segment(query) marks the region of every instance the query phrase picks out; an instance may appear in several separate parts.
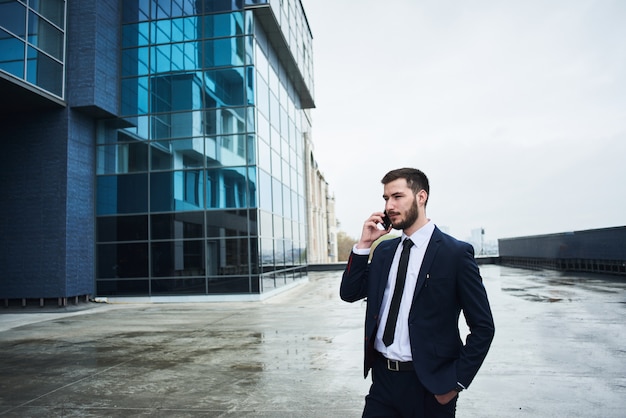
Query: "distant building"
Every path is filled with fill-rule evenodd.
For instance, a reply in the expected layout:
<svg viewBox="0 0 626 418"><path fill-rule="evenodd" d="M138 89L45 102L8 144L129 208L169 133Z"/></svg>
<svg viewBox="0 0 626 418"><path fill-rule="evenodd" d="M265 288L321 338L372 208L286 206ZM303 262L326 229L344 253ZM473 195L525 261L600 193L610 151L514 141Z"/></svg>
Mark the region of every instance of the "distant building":
<svg viewBox="0 0 626 418"><path fill-rule="evenodd" d="M307 140L307 155L308 155L306 168L307 174L308 194L307 201L309 205L308 209L309 223L309 234L307 260L309 264L315 264L336 263L338 259L337 246L337 223L335 215L335 203L334 196L331 195L328 185L314 158L311 141Z"/></svg>
<svg viewBox="0 0 626 418"><path fill-rule="evenodd" d="M56 298L60 300L82 296L159 298L176 296L204 300L210 296L258 299L305 276L308 253L320 259L332 259L332 227L328 214L314 230L315 239L309 238L309 210L329 210L326 190L308 191L308 152L305 138L311 130L309 110L315 106L313 96L312 35L300 0L192 0L148 1L48 0L39 2L11 1L0 3L0 105L3 151L0 161L0 237L0 295L1 299Z"/></svg>
<svg viewBox="0 0 626 418"><path fill-rule="evenodd" d="M500 260L501 265L516 266L530 268L543 268L567 271L589 272L607 274L626 275L626 226L618 227L587 230L533 236L499 239L498 243Z"/></svg>

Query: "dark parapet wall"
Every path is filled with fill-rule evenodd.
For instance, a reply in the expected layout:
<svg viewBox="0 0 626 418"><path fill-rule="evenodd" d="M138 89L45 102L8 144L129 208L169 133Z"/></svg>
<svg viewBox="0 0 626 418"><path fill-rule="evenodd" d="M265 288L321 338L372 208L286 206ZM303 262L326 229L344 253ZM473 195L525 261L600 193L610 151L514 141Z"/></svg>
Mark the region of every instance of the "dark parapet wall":
<svg viewBox="0 0 626 418"><path fill-rule="evenodd" d="M500 263L504 265L532 268L544 268L567 271L589 272L607 274L626 275L626 226L532 236L502 239L498 240Z"/></svg>

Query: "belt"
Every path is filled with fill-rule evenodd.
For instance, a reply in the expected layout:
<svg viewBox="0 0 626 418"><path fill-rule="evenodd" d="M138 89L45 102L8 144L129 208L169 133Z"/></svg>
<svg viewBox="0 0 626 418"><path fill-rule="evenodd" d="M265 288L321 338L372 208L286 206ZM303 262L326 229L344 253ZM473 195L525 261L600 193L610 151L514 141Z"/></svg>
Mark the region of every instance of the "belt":
<svg viewBox="0 0 626 418"><path fill-rule="evenodd" d="M412 361L402 362L403 361L392 360L385 357L380 352L376 351L379 358L386 364L386 368L390 371L399 372L415 371Z"/></svg>

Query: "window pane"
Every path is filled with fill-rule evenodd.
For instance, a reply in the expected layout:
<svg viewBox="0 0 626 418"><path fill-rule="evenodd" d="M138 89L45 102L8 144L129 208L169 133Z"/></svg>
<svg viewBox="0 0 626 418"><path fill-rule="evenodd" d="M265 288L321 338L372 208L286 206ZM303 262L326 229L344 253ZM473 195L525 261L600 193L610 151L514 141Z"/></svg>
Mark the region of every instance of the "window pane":
<svg viewBox="0 0 626 418"><path fill-rule="evenodd" d="M130 78L122 79L121 97L122 111L122 115L131 115L144 114L148 113L148 103L149 99L148 90L148 77L141 77L139 78Z"/></svg>
<svg viewBox="0 0 626 418"><path fill-rule="evenodd" d="M142 23L130 24L122 26L122 47L126 48L128 47L145 46L149 44L149 25L146 21Z"/></svg>
<svg viewBox="0 0 626 418"><path fill-rule="evenodd" d="M240 66L244 65L244 38L240 37L230 38L214 39L206 40L201 43L203 61L202 62L202 67L207 68L229 66Z"/></svg>
<svg viewBox="0 0 626 418"><path fill-rule="evenodd" d="M152 92L151 103L153 112L162 112L190 110L198 110L203 107L201 81L195 73L187 74L182 74L153 77L151 81Z"/></svg>
<svg viewBox="0 0 626 418"><path fill-rule="evenodd" d="M151 215L151 234L152 239L174 239L197 238L203 237L204 223L204 212L182 212L178 213Z"/></svg>
<svg viewBox="0 0 626 418"><path fill-rule="evenodd" d="M221 103L225 106L241 106L245 104L244 76L242 67L225 69L205 71L205 86L208 93L219 103Z"/></svg>
<svg viewBox="0 0 626 418"><path fill-rule="evenodd" d="M267 172L263 170L259 170L258 188L259 194L259 208L264 209L270 212L272 211L272 183L271 176Z"/></svg>
<svg viewBox="0 0 626 418"><path fill-rule="evenodd" d="M126 174L128 175L110 176L97 176L97 214L102 215L122 213L130 213L147 212L148 189L147 174Z"/></svg>
<svg viewBox="0 0 626 418"><path fill-rule="evenodd" d="M142 48L138 48L124 49L122 52L122 76L129 76L148 75L149 63L149 47L144 47Z"/></svg>
<svg viewBox="0 0 626 418"><path fill-rule="evenodd" d="M223 277L210 278L208 281L208 294L243 293L250 293L251 289L250 282L250 278L247 276L242 276L238 277L234 276L221 278Z"/></svg>
<svg viewBox="0 0 626 418"><path fill-rule="evenodd" d="M207 237L244 237L249 235L249 227L248 210L234 210L232 211L216 211L208 212L207 221Z"/></svg>
<svg viewBox="0 0 626 418"><path fill-rule="evenodd" d="M144 171L148 171L148 147L147 143L137 142L132 142L107 146L102 146L98 147L97 165L97 174L127 173Z"/></svg>
<svg viewBox="0 0 626 418"><path fill-rule="evenodd" d="M64 29L65 11L65 5L63 0L30 0L29 4L30 7L62 29Z"/></svg>
<svg viewBox="0 0 626 418"><path fill-rule="evenodd" d="M149 292L149 280L100 280L96 282L96 294L104 296L122 296L139 295L146 296Z"/></svg>
<svg viewBox="0 0 626 418"><path fill-rule="evenodd" d="M62 98L63 67L60 63L31 47L28 47L28 56L26 80Z"/></svg>
<svg viewBox="0 0 626 418"><path fill-rule="evenodd" d="M28 41L35 46L59 60L63 61L63 45L64 37L62 32L41 18L36 14L30 11L29 16L29 20Z"/></svg>
<svg viewBox="0 0 626 418"><path fill-rule="evenodd" d="M194 294L206 294L206 278L193 278L187 279L177 278L175 279L167 279L151 280L151 295L171 295Z"/></svg>
<svg viewBox="0 0 626 418"><path fill-rule="evenodd" d="M260 238L260 257L262 268L262 273L268 270L272 270L272 266L274 265L274 250L273 239L269 238Z"/></svg>
<svg viewBox="0 0 626 418"><path fill-rule="evenodd" d="M1 69L19 78L24 79L24 61L25 43L9 34L0 28L0 69Z"/></svg>
<svg viewBox="0 0 626 418"><path fill-rule="evenodd" d="M248 238L242 238L240 239L211 239L207 240L207 274L210 276L216 276L248 274L249 270L248 261Z"/></svg>
<svg viewBox="0 0 626 418"><path fill-rule="evenodd" d="M230 135L228 136L220 136L216 138L212 137L207 138L206 143L206 151L207 167L245 165L247 161L246 156L246 135Z"/></svg>
<svg viewBox="0 0 626 418"><path fill-rule="evenodd" d="M178 140L158 141L152 142L151 151L152 170L178 169L191 168L202 168L204 163L203 151L204 149L204 142L203 138L191 138Z"/></svg>
<svg viewBox="0 0 626 418"><path fill-rule="evenodd" d="M196 241L180 241L152 242L151 247L152 271L152 277L189 276L197 276L204 275L204 241L200 240Z"/></svg>
<svg viewBox="0 0 626 418"><path fill-rule="evenodd" d="M249 187L245 167L235 167L224 169L215 169L207 170L207 208L246 208L248 204Z"/></svg>
<svg viewBox="0 0 626 418"><path fill-rule="evenodd" d="M127 216L105 217L98 217L96 231L97 236L96 240L100 242L121 241L148 240L148 227L147 216L142 216Z"/></svg>
<svg viewBox="0 0 626 418"><path fill-rule="evenodd" d="M25 39L26 27L26 9L24 5L16 1L0 2L0 26L4 28L16 36Z"/></svg>
<svg viewBox="0 0 626 418"><path fill-rule="evenodd" d="M148 277L148 255L147 251L148 247L147 243L122 243L118 244L99 244L96 246L97 256L97 278L121 278L144 277Z"/></svg>
<svg viewBox="0 0 626 418"><path fill-rule="evenodd" d="M238 34L243 34L243 13L227 13L225 14L217 14L207 15L202 17L203 26L202 31L203 38L216 38L234 36ZM215 0L213 1L207 1L203 2L205 8L204 13L209 13L230 10L232 2L228 0Z"/></svg>
<svg viewBox="0 0 626 418"><path fill-rule="evenodd" d="M151 173L150 192L151 211L155 212L185 211L202 209L203 195L203 175L201 170L191 170L187 171L180 171L157 173Z"/></svg>
<svg viewBox="0 0 626 418"><path fill-rule="evenodd" d="M125 1L121 2L123 8L122 12L123 18L123 22L125 23L149 20L149 12L150 0L139 0L137 1Z"/></svg>

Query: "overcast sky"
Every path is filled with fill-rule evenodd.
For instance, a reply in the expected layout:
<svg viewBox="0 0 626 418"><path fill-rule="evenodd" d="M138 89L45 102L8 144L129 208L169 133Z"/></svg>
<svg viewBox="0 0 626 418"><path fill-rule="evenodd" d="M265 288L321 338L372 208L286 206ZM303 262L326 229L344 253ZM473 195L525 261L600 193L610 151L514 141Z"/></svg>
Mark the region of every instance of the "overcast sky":
<svg viewBox="0 0 626 418"><path fill-rule="evenodd" d="M472 229L485 227L485 240L626 225L626 9L625 0L522 0L510 1L384 0L302 0L314 36L315 95L316 107L313 111L314 154L335 198L340 229L358 239L364 220L374 211L383 209L381 177L391 169L407 166L423 169L432 185L426 215L459 239L469 238Z"/></svg>

